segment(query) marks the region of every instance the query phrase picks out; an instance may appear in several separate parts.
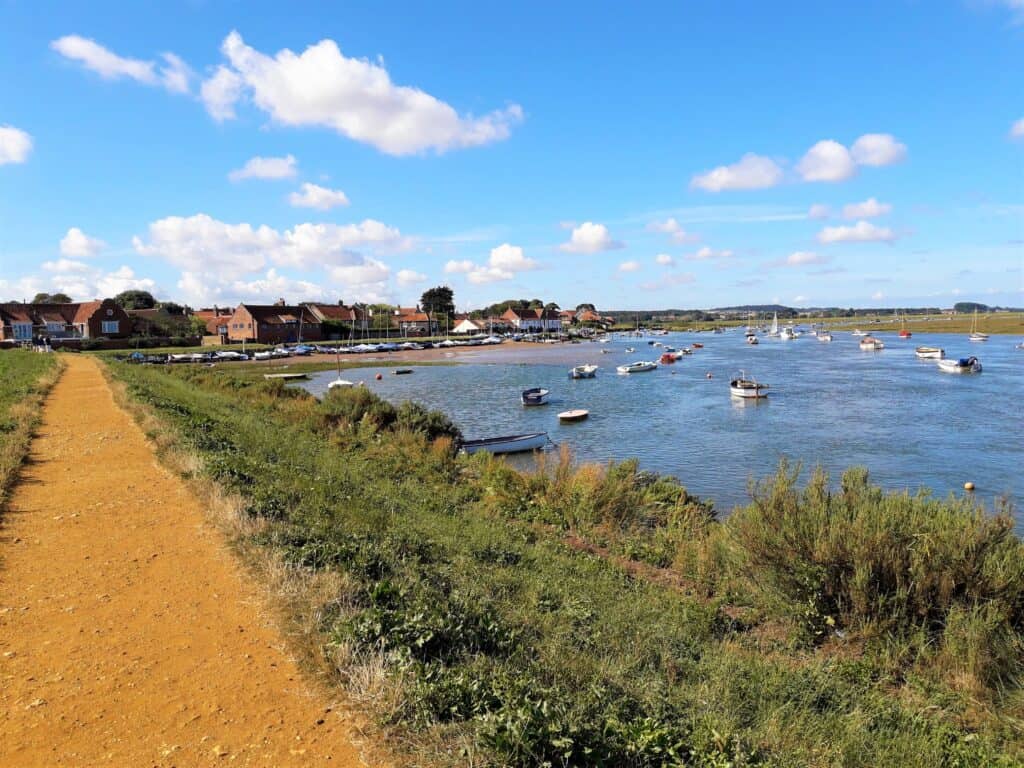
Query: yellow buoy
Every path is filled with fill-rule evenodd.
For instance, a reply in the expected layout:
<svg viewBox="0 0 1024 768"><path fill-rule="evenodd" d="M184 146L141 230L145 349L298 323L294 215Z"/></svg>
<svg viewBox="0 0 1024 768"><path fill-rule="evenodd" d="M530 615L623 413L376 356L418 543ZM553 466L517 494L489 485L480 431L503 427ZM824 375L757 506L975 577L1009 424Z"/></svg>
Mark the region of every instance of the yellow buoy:
<svg viewBox="0 0 1024 768"><path fill-rule="evenodd" d="M964 489L968 491L972 491L975 490L975 484L969 481L964 483Z"/></svg>

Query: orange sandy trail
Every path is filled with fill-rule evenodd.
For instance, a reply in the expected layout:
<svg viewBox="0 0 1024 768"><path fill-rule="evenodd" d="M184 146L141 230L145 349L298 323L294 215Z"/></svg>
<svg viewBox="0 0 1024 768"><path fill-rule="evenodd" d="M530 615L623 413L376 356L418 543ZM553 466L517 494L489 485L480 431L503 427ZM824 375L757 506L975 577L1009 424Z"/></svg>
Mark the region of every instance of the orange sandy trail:
<svg viewBox="0 0 1024 768"><path fill-rule="evenodd" d="M68 356L68 367L44 406L43 422L5 518L0 543L0 766L198 766L216 764L256 766L362 766L347 723L314 695L282 648L282 639L259 615L254 585L248 582L182 482L161 468L138 426L116 403L94 359Z"/></svg>

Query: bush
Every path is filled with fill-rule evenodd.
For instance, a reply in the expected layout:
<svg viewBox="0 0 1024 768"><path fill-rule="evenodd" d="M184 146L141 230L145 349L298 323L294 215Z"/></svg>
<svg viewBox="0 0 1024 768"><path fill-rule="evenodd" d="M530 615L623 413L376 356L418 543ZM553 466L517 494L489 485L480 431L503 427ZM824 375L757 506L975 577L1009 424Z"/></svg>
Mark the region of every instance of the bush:
<svg viewBox="0 0 1024 768"><path fill-rule="evenodd" d="M397 409L394 425L395 429L403 429L416 433L421 434L430 441L443 437L448 438L454 443L458 443L462 438L461 430L442 412L429 410L417 403L408 401L400 404Z"/></svg>
<svg viewBox="0 0 1024 768"><path fill-rule="evenodd" d="M340 387L329 390L322 400L319 410L323 424L330 428L352 429L363 423L371 425L379 430L388 428L395 422L397 415L395 408L366 388L361 386L355 387Z"/></svg>

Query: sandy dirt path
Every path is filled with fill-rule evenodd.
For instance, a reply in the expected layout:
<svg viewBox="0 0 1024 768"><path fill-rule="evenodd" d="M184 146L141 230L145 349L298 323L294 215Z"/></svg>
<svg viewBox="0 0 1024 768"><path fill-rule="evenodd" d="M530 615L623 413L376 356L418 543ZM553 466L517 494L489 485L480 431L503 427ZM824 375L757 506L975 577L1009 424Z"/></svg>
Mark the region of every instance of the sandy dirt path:
<svg viewBox="0 0 1024 768"><path fill-rule="evenodd" d="M273 766L363 766L350 740L351 726L312 691L259 607L258 594L182 482L161 468L138 426L117 404L94 359L69 355L67 369L44 405L43 421L0 531L0 766L193 766L218 765Z"/></svg>

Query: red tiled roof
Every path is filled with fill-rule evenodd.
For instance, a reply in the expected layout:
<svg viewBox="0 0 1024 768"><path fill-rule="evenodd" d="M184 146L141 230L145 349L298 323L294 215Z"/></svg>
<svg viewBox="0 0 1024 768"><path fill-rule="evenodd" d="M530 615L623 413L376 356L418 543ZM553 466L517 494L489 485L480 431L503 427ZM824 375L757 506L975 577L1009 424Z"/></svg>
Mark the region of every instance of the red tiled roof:
<svg viewBox="0 0 1024 768"><path fill-rule="evenodd" d="M398 315L398 321L407 323L414 322L428 322L430 317L425 313L412 311L410 312Z"/></svg>

